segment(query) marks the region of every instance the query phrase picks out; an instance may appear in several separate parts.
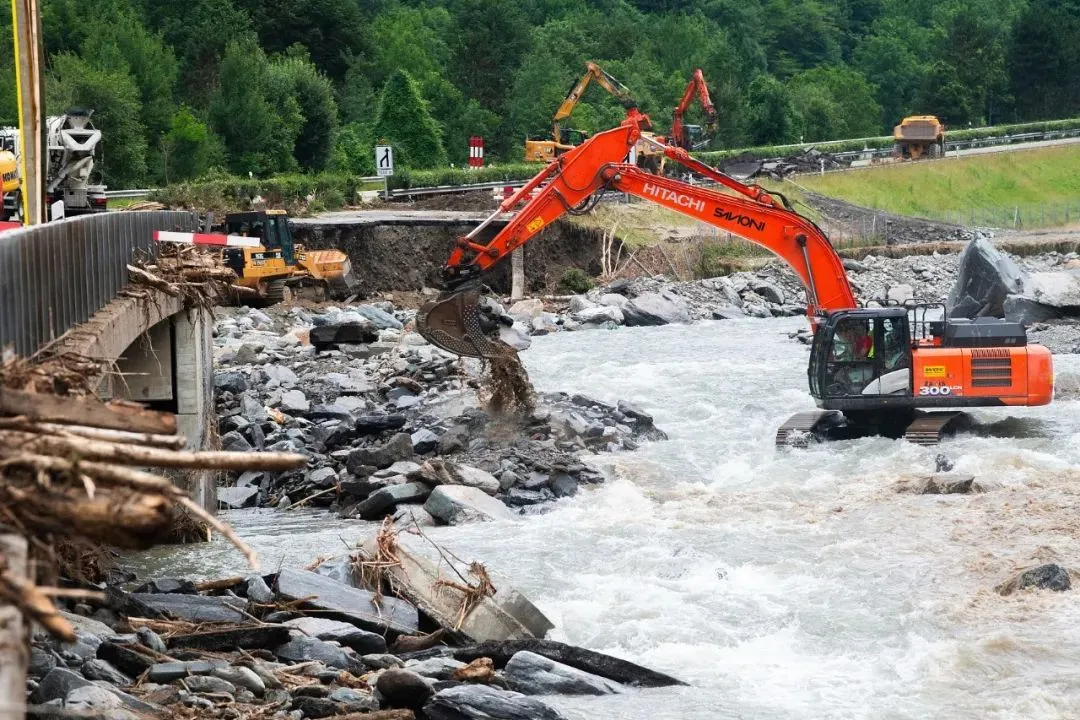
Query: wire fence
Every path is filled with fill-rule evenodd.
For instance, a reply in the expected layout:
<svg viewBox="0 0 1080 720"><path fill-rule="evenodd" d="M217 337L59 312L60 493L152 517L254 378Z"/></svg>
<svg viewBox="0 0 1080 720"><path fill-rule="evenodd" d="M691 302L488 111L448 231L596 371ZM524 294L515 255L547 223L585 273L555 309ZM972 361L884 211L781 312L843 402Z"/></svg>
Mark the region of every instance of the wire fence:
<svg viewBox="0 0 1080 720"><path fill-rule="evenodd" d="M949 222L969 226L1020 229L1059 227L1080 223L1080 198L1076 201L1035 205L1015 205L1011 207L977 208L945 212L943 219Z"/></svg>

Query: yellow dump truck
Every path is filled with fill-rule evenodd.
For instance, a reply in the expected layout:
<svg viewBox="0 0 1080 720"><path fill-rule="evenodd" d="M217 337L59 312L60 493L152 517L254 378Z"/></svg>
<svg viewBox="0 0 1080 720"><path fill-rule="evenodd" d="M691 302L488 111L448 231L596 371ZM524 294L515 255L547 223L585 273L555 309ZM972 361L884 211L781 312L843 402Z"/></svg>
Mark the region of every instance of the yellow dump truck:
<svg viewBox="0 0 1080 720"><path fill-rule="evenodd" d="M934 159L943 157L945 153L945 126L934 116L925 115L905 117L900 124L894 127L894 142L892 154L894 158L915 160L927 158Z"/></svg>

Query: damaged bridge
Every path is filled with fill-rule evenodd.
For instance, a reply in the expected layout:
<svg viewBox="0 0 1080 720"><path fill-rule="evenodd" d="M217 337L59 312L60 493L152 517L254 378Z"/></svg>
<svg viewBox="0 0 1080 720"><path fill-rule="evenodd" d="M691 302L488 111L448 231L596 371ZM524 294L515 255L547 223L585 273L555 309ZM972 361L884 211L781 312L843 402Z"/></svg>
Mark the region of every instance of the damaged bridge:
<svg viewBox="0 0 1080 720"><path fill-rule="evenodd" d="M71 358L102 368L97 377L91 378L99 397L129 400L176 415L179 432L187 438L189 449L204 449L212 434L213 414L212 319L206 310L185 306L184 300L159 289L141 286L137 292L131 292L128 265L138 258L154 256L154 230L194 231L198 220L193 213L159 211L151 212L121 212L79 217L0 233L0 366L16 359ZM213 507L213 489L207 476L188 488L195 500L207 508Z"/></svg>

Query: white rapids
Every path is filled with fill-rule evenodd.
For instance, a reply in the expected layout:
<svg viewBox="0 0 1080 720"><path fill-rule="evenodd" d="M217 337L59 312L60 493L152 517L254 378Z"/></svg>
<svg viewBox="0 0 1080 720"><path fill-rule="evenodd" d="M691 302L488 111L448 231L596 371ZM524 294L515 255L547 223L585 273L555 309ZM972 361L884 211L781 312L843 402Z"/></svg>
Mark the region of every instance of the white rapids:
<svg viewBox="0 0 1080 720"><path fill-rule="evenodd" d="M608 402L626 398L652 414L671 440L647 445L636 452L595 458L610 474L608 482L515 523L484 523L436 530L430 534L461 557L479 560L527 594L558 625L552 637L632 660L686 680L688 687L628 691L617 696L549 699L570 718L730 719L1044 719L1080 717L1080 606L1074 593L1033 592L1002 598L992 589L1020 567L1054 561L1080 569L1080 422L1075 401L1060 401L1046 408L974 411L992 431L953 439L934 449L876 437L777 452L774 433L784 418L813 406L806 389L807 349L787 338L806 321L788 318L557 334L536 339L523 357L537 389L581 392ZM317 555L335 554L373 530L372 524L340 522L325 512L242 511L225 515L260 552L266 572L283 563L301 567ZM237 553L218 539L210 545L159 549L137 560L154 573L206 577L243 569ZM918 496L896 492L896 483L933 472L938 452L953 460L956 472L974 475L987 492L964 496ZM1056 356L1057 371L1080 369L1080 357Z"/></svg>

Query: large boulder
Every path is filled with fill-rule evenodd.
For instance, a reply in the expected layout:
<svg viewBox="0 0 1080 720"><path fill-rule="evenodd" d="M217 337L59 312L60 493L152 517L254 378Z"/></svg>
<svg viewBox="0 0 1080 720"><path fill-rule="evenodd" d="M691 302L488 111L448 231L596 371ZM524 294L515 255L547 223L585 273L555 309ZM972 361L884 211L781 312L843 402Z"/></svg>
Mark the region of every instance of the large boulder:
<svg viewBox="0 0 1080 720"><path fill-rule="evenodd" d="M632 300L622 309L625 325L630 326L644 326L661 325L675 323L689 323L691 319L685 307L658 293L650 292L639 295Z"/></svg>
<svg viewBox="0 0 1080 720"><path fill-rule="evenodd" d="M1061 309L1066 308L1080 309L1080 271L1072 271L1031 273L1023 281L1023 297L1034 301L1042 305Z"/></svg>
<svg viewBox="0 0 1080 720"><path fill-rule="evenodd" d="M1062 314L1059 309L1019 295L1009 295L1004 302L1004 317L1011 322L1016 322L1026 326L1037 323L1060 318Z"/></svg>
<svg viewBox="0 0 1080 720"><path fill-rule="evenodd" d="M987 240L980 237L968 243L961 255L956 279L947 301L950 317L977 317L981 316L1004 317L1004 303L1007 295L1021 293L1023 273L1012 259L998 250Z"/></svg>
<svg viewBox="0 0 1080 720"><path fill-rule="evenodd" d="M625 317L619 307L613 306L601 306L586 308L573 314L573 318L583 323L598 323L611 322L622 325Z"/></svg>
<svg viewBox="0 0 1080 720"><path fill-rule="evenodd" d="M572 695L602 695L620 692L620 686L616 683L606 679L554 661L535 653L527 651L520 651L513 656L505 667L505 676L512 689L527 695L567 694Z"/></svg>
<svg viewBox="0 0 1080 720"><path fill-rule="evenodd" d="M466 684L441 690L423 707L424 716L432 720L561 720L564 716L546 704L518 693L500 690L490 686Z"/></svg>
<svg viewBox="0 0 1080 720"><path fill-rule="evenodd" d="M481 489L462 485L442 485L435 488L424 504L424 509L437 519L447 524L453 525L474 520L500 520L514 518L513 513L500 501L488 495Z"/></svg>

